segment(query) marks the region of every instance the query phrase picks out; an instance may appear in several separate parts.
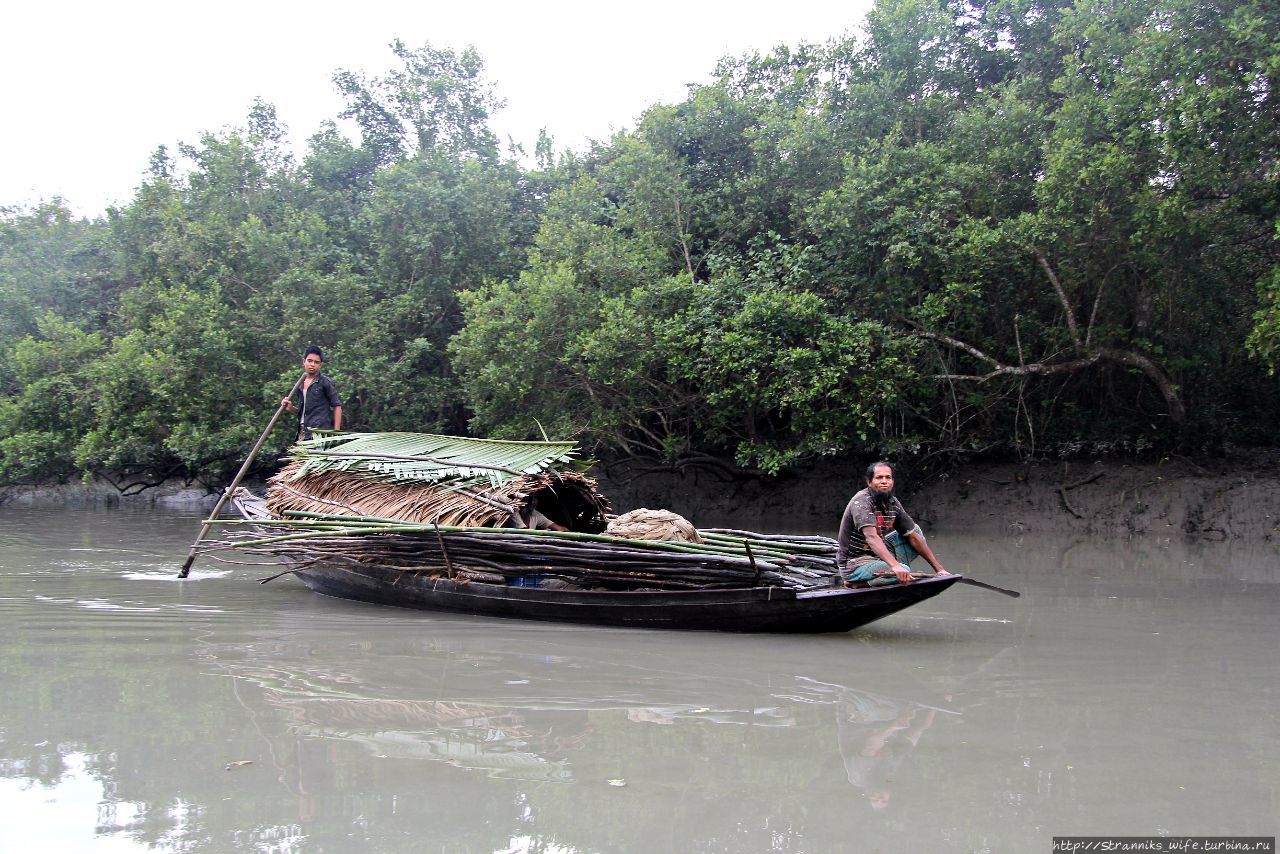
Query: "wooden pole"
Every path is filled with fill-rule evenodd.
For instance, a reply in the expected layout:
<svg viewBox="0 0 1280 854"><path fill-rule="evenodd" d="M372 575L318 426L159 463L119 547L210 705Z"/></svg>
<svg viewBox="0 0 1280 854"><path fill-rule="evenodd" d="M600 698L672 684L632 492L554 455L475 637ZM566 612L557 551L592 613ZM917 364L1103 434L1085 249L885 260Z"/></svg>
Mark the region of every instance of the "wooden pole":
<svg viewBox="0 0 1280 854"><path fill-rule="evenodd" d="M437 539L446 568L447 572L447 576L451 581L454 576L453 570L449 555L445 545L443 537L438 524L434 522L434 526Z"/></svg>
<svg viewBox="0 0 1280 854"><path fill-rule="evenodd" d="M227 500L233 494L285 409L284 401L282 400L269 422L232 481L223 492L200 531L177 577L181 579L187 577L196 557L199 544L208 533L212 523ZM303 372L285 399L290 398L301 386L307 375Z"/></svg>
<svg viewBox="0 0 1280 854"><path fill-rule="evenodd" d="M1019 591L1003 588L967 577L961 577L959 582L974 586L1014 598L1018 598L1022 595Z"/></svg>
<svg viewBox="0 0 1280 854"><path fill-rule="evenodd" d="M957 582L969 585L974 586L1014 598L1020 598L1021 592L1000 587L965 576L961 576ZM939 576L912 573L912 579L934 578Z"/></svg>

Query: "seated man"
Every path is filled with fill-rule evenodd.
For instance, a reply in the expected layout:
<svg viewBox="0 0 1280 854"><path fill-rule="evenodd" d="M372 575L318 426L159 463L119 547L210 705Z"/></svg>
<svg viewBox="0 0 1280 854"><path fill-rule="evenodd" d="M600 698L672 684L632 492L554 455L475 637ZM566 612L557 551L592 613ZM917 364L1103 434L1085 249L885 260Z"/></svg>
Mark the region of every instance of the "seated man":
<svg viewBox="0 0 1280 854"><path fill-rule="evenodd" d="M868 467L866 473L867 487L854 495L847 506L841 521L838 538L837 563L850 586L864 586L874 578L892 576L900 583L909 583L911 579L910 563L918 555L922 555L939 576L949 574L927 543L919 526L915 524L894 494L894 472L891 463L878 461Z"/></svg>
<svg viewBox="0 0 1280 854"><path fill-rule="evenodd" d="M536 493L529 497L526 505L519 513L524 529L543 530L567 531L568 528L553 521L544 514L538 510L538 499ZM504 523L504 527L520 527L513 518Z"/></svg>

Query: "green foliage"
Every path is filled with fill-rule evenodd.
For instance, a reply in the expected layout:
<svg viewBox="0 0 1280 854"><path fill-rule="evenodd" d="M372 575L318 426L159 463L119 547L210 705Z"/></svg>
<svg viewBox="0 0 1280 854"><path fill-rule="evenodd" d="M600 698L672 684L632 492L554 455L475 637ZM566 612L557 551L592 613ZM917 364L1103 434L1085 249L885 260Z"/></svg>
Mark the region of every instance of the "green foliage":
<svg viewBox="0 0 1280 854"><path fill-rule="evenodd" d="M677 276L610 303L600 334L593 337L585 353L595 375L615 393L638 395L642 406L630 405L631 411L662 413L661 421L648 424L649 432L662 436L665 452L713 449L731 454L739 464L775 472L807 456L838 453L870 447L878 413L897 404L900 389L912 380L911 344L876 322L859 322L833 314L819 297L726 272L704 283Z"/></svg>
<svg viewBox="0 0 1280 854"><path fill-rule="evenodd" d="M166 467L189 473L235 466L234 458L246 441L253 441L252 425L245 423L238 382L205 382L206 377L265 380L241 355L240 343L233 338L234 318L216 286L203 293L180 285L155 292L148 301L128 300L124 309L132 331L114 339L111 349L90 373L96 394L95 422L76 447L77 463L86 470L132 468L162 470Z"/></svg>
<svg viewBox="0 0 1280 854"><path fill-rule="evenodd" d="M467 323L451 347L476 415L474 428L502 437L532 435L536 420L557 435L588 433L625 452L650 454L673 461L712 451L729 454L740 464L775 472L803 458L869 446L878 413L897 402L899 387L912 379L912 343L875 322L856 322L832 314L819 297L726 273L702 283L676 275L616 296L602 298L588 293L564 265L541 276L526 273L516 285L498 284L468 295Z"/></svg>
<svg viewBox="0 0 1280 854"><path fill-rule="evenodd" d="M609 414L593 402L597 393L585 371L580 340L598 324L599 294L584 286L566 263L524 271L516 281L491 283L462 295L466 324L449 345L453 364L473 413L472 427L480 434L503 438L537 438L543 428L550 437L599 433L608 429Z"/></svg>
<svg viewBox="0 0 1280 854"><path fill-rule="evenodd" d="M1268 365L1270 373L1274 375L1280 363L1280 266L1272 268L1269 275L1258 282L1258 290L1261 306L1254 316L1255 326L1247 341L1250 353Z"/></svg>
<svg viewBox="0 0 1280 854"><path fill-rule="evenodd" d="M155 152L149 173L133 202L95 222L75 221L58 205L5 217L0 245L0 301L5 309L0 338L0 406L30 414L7 420L3 478L26 479L93 471L124 472L149 482L169 475L221 479L236 466L295 376L301 351L307 344L321 343L346 402L346 424L412 429L460 429L464 417L444 346L461 321L456 291L518 272L537 226L537 211L551 186L546 178L536 190L514 163L501 161L485 121L496 104L483 80L478 56L394 46L401 68L381 80L345 79L352 112L367 133L359 146L346 141L331 122L314 137L300 167L294 163L271 105L254 103L243 127L203 135L198 143ZM36 319L47 310L92 331L100 348L90 364L39 371L13 364L32 348L64 347L67 332L48 340L36 333ZM69 423L38 407L40 396L54 388L83 389L84 404ZM380 111L398 123L393 145L377 138L370 118Z"/></svg>
<svg viewBox="0 0 1280 854"><path fill-rule="evenodd" d="M497 139L486 124L491 114L502 106L483 76L483 59L471 48L460 53L427 45L413 50L397 39L390 46L403 67L377 79L348 71L338 71L333 80L349 104L342 117L356 120L368 148L382 164L415 154L436 150L450 156L475 156L487 161L497 160Z"/></svg>
<svg viewBox="0 0 1280 854"><path fill-rule="evenodd" d="M335 80L360 139L326 122L295 164L271 105L252 104L244 124L156 154L134 200L97 221L76 220L60 202L0 215L0 480L63 478L86 470L225 479L293 379L301 349L319 343L344 398L344 425L356 429L487 433L508 438L565 437L678 465L724 459L772 473L824 454L994 450L1032 456L1103 449L1200 449L1224 442L1273 442L1280 392L1266 377L1280 362L1280 41L1280 7L1264 0L998 0L880 0L858 38L727 58L679 103L653 105L634 128L582 152L557 152L549 134L539 140L534 169L502 154L487 122L499 105L475 52L393 44L394 69L376 77L340 71Z"/></svg>
<svg viewBox="0 0 1280 854"><path fill-rule="evenodd" d="M541 226L534 238L529 268L565 266L587 287L607 293L620 293L663 275L670 265L671 247L650 232L618 227L619 210L596 176L581 174L551 192L541 219Z"/></svg>
<svg viewBox="0 0 1280 854"><path fill-rule="evenodd" d="M8 482L64 481L77 471L72 449L95 419L95 391L91 376L106 347L101 334L87 333L52 313L37 319L35 335L24 337L15 344L9 354L19 392L0 399L0 480Z"/></svg>
<svg viewBox="0 0 1280 854"><path fill-rule="evenodd" d="M120 285L114 269L108 236L103 224L74 219L68 209L58 200L27 210L0 210L0 395L14 391L15 376L10 353L22 338L36 334L40 318L49 311L87 328L101 328L114 309Z"/></svg>

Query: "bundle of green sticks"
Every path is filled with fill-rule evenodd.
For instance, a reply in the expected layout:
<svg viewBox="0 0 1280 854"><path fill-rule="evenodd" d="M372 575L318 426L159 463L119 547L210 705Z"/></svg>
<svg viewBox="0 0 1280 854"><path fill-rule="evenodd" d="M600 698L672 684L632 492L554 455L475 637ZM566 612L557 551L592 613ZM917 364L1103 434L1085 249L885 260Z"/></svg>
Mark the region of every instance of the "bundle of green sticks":
<svg viewBox="0 0 1280 854"><path fill-rule="evenodd" d="M777 535L722 529L699 529L703 543L627 539L601 534L504 528L457 527L374 517L291 511L271 521L216 521L223 534L202 544L201 551L210 557L232 563L244 562L235 555L282 561L294 571L320 565L363 566L497 583L531 578L554 579L583 588L616 590L635 589L681 590L773 586L800 589L829 585L835 572L835 541L825 537Z"/></svg>

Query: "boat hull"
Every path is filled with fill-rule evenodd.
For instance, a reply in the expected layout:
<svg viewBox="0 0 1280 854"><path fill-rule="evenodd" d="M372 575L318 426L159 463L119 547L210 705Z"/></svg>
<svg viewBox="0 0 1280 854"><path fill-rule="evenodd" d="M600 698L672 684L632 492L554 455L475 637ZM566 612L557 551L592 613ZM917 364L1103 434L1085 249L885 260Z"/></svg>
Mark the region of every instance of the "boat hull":
<svg viewBox="0 0 1280 854"><path fill-rule="evenodd" d="M571 591L468 582L374 566L313 566L294 573L309 589L328 596L399 607L482 616L634 628L750 632L815 633L846 632L940 594L962 577L957 575L921 579L905 585L855 589L833 587L801 591L773 587L687 591Z"/></svg>

